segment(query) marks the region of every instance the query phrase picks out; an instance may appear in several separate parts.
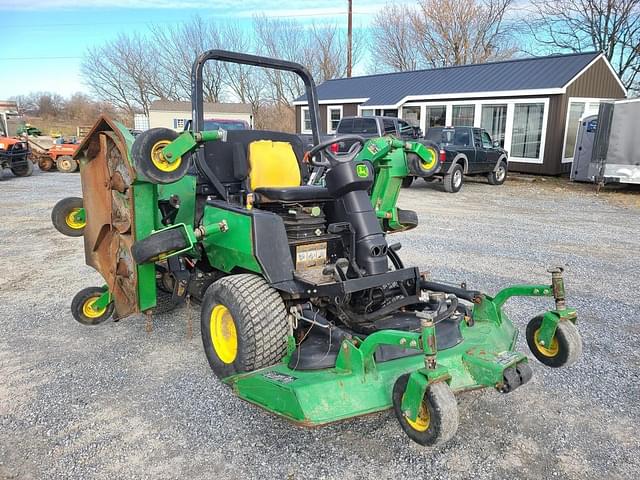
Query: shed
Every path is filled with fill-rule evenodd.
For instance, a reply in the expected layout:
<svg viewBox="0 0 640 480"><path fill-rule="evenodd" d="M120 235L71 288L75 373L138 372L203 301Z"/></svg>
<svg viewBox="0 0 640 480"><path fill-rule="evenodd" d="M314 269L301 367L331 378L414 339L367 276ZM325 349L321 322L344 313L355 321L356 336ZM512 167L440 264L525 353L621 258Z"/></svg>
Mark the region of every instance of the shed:
<svg viewBox="0 0 640 480"><path fill-rule="evenodd" d="M424 131L433 126L474 126L484 128L509 151L509 168L514 171L538 174L556 175L570 170L580 118L589 113L597 113L600 101L624 98L627 94L626 89L604 55L598 52L525 58L496 62L329 80L318 86L321 130L325 133L334 133L340 119L344 116L367 116L376 115L397 116L419 126ZM297 133L310 133L310 121L306 99L302 96L295 100Z"/></svg>
<svg viewBox="0 0 640 480"><path fill-rule="evenodd" d="M182 131L187 121L191 119L191 103L184 101L176 101L156 100L150 105L148 126L151 128L162 127L171 128L177 131ZM238 103L205 103L204 107L205 119L243 120L252 128L253 122L252 109L250 104Z"/></svg>

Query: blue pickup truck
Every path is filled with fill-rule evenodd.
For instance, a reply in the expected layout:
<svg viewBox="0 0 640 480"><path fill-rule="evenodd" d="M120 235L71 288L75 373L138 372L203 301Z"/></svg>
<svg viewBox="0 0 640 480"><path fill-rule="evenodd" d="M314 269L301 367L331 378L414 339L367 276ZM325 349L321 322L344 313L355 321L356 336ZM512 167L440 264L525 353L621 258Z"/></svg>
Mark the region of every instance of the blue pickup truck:
<svg viewBox="0 0 640 480"><path fill-rule="evenodd" d="M452 193L458 192L462 188L465 175L482 175L486 177L491 185L502 185L506 180L508 168L508 152L500 147L499 142L492 140L488 132L483 129L474 127L433 127L428 129L425 138L438 145L441 165L440 171L430 178L442 179L445 191ZM404 183L405 188L410 186L414 178L408 176Z"/></svg>

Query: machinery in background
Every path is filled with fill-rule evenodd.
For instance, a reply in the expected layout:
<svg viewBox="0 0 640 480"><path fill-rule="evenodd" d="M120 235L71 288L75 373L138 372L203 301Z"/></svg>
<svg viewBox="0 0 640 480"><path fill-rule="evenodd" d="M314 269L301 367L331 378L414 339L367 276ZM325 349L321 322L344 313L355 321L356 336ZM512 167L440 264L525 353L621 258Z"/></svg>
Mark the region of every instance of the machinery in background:
<svg viewBox="0 0 640 480"><path fill-rule="evenodd" d="M30 176L33 171L33 164L30 158L30 149L27 142L16 134L21 122L21 118L17 111L10 110L0 112L0 178L2 175L2 170L6 168L11 170L14 175L19 177Z"/></svg>

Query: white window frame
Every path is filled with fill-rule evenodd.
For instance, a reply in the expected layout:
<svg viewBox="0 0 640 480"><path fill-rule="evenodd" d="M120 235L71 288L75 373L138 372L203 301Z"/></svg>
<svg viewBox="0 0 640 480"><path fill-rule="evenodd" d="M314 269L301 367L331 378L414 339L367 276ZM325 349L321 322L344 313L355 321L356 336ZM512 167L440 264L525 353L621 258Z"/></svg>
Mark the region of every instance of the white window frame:
<svg viewBox="0 0 640 480"><path fill-rule="evenodd" d="M334 110L338 110L340 113L340 121L343 117L343 105L328 105L327 108L326 112L327 122L327 130L326 130L328 134L333 134L337 130L333 129L332 130L331 119L331 111Z"/></svg>
<svg viewBox="0 0 640 480"><path fill-rule="evenodd" d="M540 157L536 159L513 157L509 156L509 161L523 163L542 164L544 161L544 152L546 144L547 128L549 112L549 97L534 97L514 98L497 97L493 98L487 98L467 100L426 101L422 102L413 101L400 105L399 112L402 112L402 107L407 106L421 106L421 114L420 127L425 134L427 130L426 121L426 106L445 106L446 112L445 121L445 125L449 127L452 123L453 109L453 105L474 105L474 127L480 128L481 124L481 111L483 105L506 105L507 109L504 144L507 151L510 151L511 147L512 134L515 106L516 104L543 103L544 105L542 132L540 144Z"/></svg>
<svg viewBox="0 0 640 480"><path fill-rule="evenodd" d="M578 97L569 97L567 101L566 110L565 128L564 129L562 152L561 160L563 164L573 162L573 157L566 158L566 143L568 134L569 122L569 107L572 102L591 103L596 103L594 102L602 103L603 101L614 100L607 98L600 98ZM577 142L577 136L576 139Z"/></svg>
<svg viewBox="0 0 640 480"><path fill-rule="evenodd" d="M302 108L301 106L301 119L300 132L303 134L311 134L313 130L307 129L305 129L305 112L309 112L309 107L307 107L303 106Z"/></svg>
<svg viewBox="0 0 640 480"><path fill-rule="evenodd" d="M373 115L371 116L375 116L376 112L376 109L365 106L358 105L357 110L358 117L359 116L364 116L362 113L363 111L368 110L373 111Z"/></svg>

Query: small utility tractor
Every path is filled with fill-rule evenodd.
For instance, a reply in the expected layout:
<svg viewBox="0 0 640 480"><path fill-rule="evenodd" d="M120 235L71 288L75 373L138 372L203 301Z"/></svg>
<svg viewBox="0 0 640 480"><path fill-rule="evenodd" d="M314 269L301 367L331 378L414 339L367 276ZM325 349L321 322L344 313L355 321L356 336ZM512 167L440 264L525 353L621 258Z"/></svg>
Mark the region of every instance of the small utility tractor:
<svg viewBox="0 0 640 480"><path fill-rule="evenodd" d="M92 325L142 312L154 312L160 299L169 299L174 306L187 297L201 302L201 332L205 355L214 374L240 398L302 425L313 426L393 408L403 430L420 445L435 445L453 438L459 420L455 393L488 386L506 394L528 382L533 374L527 356L515 350L518 330L502 309L512 296L552 297L556 307L534 317L526 327L526 339L533 356L549 367L571 366L581 354L582 342L575 325L577 311L566 306L561 268L552 270L549 284L513 285L492 296L466 287L433 281L415 267L403 265L399 243L391 241L391 233L417 227L417 214L396 207L402 181L407 175L428 177L438 166L437 148L428 142L402 141L389 137L367 140L356 135L319 142L318 104L314 82L308 71L296 63L211 49L198 57L192 70L193 128L180 134L165 128L150 129L134 139L123 125L101 117L75 155L80 161L83 198L65 199L53 210L53 222L64 234L83 235L87 264L101 272L106 285L82 289L72 301L72 314L81 324ZM302 142L296 135L256 130L204 130L203 66L209 59L295 72L305 84L315 147L303 154ZM349 152L337 156L330 147L337 141L355 142Z"/></svg>
<svg viewBox="0 0 640 480"><path fill-rule="evenodd" d="M15 176L22 177L30 176L33 172L33 164L30 158L31 153L28 143L17 135L17 120L19 116L17 112L0 112L0 179L2 176L2 170L6 168L10 169Z"/></svg>

